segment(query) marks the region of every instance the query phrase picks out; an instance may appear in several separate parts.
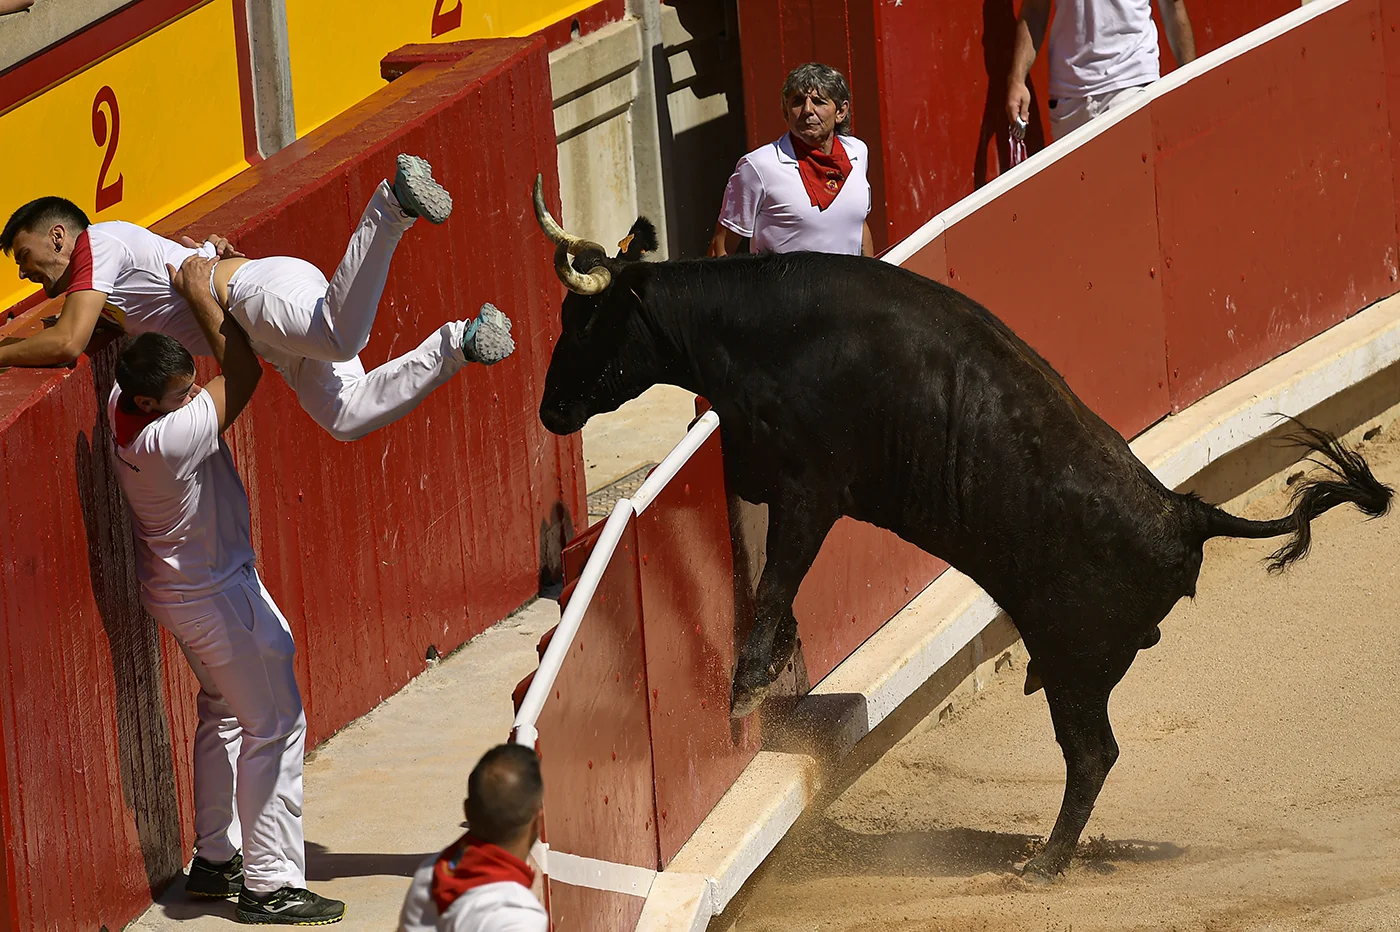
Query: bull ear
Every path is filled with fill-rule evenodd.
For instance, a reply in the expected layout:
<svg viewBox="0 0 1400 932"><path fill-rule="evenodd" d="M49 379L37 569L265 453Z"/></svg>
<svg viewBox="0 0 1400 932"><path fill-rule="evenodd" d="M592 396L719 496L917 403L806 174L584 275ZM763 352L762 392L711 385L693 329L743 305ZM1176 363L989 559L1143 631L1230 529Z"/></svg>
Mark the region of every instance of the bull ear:
<svg viewBox="0 0 1400 932"><path fill-rule="evenodd" d="M656 251L659 245L659 239L654 225L644 217L640 217L633 224L629 233L619 244L619 252L616 257L616 261L639 261L645 253Z"/></svg>

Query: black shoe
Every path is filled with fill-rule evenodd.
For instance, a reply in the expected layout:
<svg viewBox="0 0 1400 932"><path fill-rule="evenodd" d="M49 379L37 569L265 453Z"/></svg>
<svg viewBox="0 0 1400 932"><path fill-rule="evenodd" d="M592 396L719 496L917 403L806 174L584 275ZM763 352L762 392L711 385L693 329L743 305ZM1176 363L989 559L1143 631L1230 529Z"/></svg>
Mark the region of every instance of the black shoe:
<svg viewBox="0 0 1400 932"><path fill-rule="evenodd" d="M201 857L194 857L185 885L186 893L191 896L206 898L228 898L240 896L243 885L243 862L241 854L236 854L229 860L222 863L215 863Z"/></svg>
<svg viewBox="0 0 1400 932"><path fill-rule="evenodd" d="M285 886L268 894L258 895L245 890L240 895L237 907L237 918L241 923L256 924L305 925L324 925L338 922L345 916L345 903L320 896L306 889L289 886Z"/></svg>

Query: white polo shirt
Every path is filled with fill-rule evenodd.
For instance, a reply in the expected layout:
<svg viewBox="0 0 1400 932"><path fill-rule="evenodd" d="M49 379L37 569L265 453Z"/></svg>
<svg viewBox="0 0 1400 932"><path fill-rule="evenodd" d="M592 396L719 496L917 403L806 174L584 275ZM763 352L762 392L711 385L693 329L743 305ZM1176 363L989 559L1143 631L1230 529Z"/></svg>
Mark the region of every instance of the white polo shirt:
<svg viewBox="0 0 1400 932"><path fill-rule="evenodd" d="M249 501L226 442L221 437L213 399L206 390L178 410L148 421L118 411L121 388L115 385L109 398L108 415L116 439L113 466L130 511L137 540L137 576L146 596L158 602L193 598L218 592L255 560L250 536Z"/></svg>
<svg viewBox="0 0 1400 932"><path fill-rule="evenodd" d="M1151 0L1056 0L1055 10L1049 30L1049 95L1050 99L1081 98L1148 84L1160 78L1160 65L1157 29L1152 17Z"/></svg>
<svg viewBox="0 0 1400 932"><path fill-rule="evenodd" d="M751 238L752 252L778 252L809 251L861 255L862 229L871 208L871 191L867 176L868 148L861 140L850 136L838 136L853 168L833 202L824 211L813 205L802 180L790 134L784 134L781 138L742 157L727 185L719 222L734 233Z"/></svg>
<svg viewBox="0 0 1400 932"><path fill-rule="evenodd" d="M103 314L132 335L153 331L166 334L181 342L192 355L209 355L209 346L187 302L173 288L166 264L178 268L191 255L214 256L214 247L207 242L198 249L188 248L137 225L121 221L93 223L77 238L70 261L70 283L65 293L88 290L103 292L107 297Z"/></svg>

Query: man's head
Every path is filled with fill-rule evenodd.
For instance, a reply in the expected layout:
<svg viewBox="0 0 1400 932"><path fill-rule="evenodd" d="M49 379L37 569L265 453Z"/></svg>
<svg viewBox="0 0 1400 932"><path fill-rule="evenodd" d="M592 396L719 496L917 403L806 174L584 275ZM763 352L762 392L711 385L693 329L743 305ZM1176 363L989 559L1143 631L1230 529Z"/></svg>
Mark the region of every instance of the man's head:
<svg viewBox="0 0 1400 932"><path fill-rule="evenodd" d="M21 278L40 284L49 297L55 297L67 287L69 263L76 239L90 225L86 214L69 200L54 195L33 200L16 210L0 232L0 250L16 259Z"/></svg>
<svg viewBox="0 0 1400 932"><path fill-rule="evenodd" d="M170 337L159 333L144 333L126 342L119 356L116 369L116 380L121 388L123 401L131 408L147 414L167 414L182 407L198 396L200 389L196 384L194 360L182 344Z"/></svg>
<svg viewBox="0 0 1400 932"><path fill-rule="evenodd" d="M465 810L471 833L482 840L503 847L528 849L538 839L543 798L543 784L537 755L529 748L516 744L503 744L490 749L480 760L470 775Z"/></svg>
<svg viewBox="0 0 1400 932"><path fill-rule="evenodd" d="M836 133L848 135L851 129L851 94L846 79L839 71L821 63L806 63L792 70L785 80L782 91L784 116L789 129L794 136L813 148L821 148Z"/></svg>

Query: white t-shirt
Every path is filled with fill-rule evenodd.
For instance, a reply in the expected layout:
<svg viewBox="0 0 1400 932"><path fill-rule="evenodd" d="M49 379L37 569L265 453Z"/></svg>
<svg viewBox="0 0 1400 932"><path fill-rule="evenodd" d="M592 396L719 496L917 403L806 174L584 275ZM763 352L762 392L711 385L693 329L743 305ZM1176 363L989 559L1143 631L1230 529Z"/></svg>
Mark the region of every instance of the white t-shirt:
<svg viewBox="0 0 1400 932"><path fill-rule="evenodd" d="M431 894L434 866L439 856L434 854L422 862L415 875L402 907L398 932L549 932L549 915L531 890L520 883L507 881L484 884L471 889L451 903L445 914L439 915Z"/></svg>
<svg viewBox="0 0 1400 932"><path fill-rule="evenodd" d="M170 601L175 593L187 598L216 593L255 559L251 543L248 499L228 447L220 435L213 398L205 390L183 407L143 424L145 419L118 411L121 388L115 385L109 399L108 414L116 440L113 465L130 510L137 539L137 577L146 593L155 601Z"/></svg>
<svg viewBox="0 0 1400 932"><path fill-rule="evenodd" d="M824 211L813 205L802 180L790 135L785 133L781 138L742 157L727 185L719 222L734 233L751 238L752 252L776 252L811 251L853 255L861 255L863 225L871 209L871 191L867 176L868 148L856 137L838 136L851 163L851 172L832 203Z"/></svg>
<svg viewBox="0 0 1400 932"><path fill-rule="evenodd" d="M1049 32L1049 95L1051 99L1080 98L1148 84L1160 78L1160 65L1157 29L1152 19L1151 0L1057 0Z"/></svg>
<svg viewBox="0 0 1400 932"><path fill-rule="evenodd" d="M163 333L177 339L194 355L209 355L209 346L188 304L172 287L166 264L178 269L190 255L215 256L214 247L207 242L198 249L188 248L139 226L122 221L93 223L77 239L70 262L71 277L67 292L93 290L107 294L104 314L132 335L153 331Z"/></svg>

